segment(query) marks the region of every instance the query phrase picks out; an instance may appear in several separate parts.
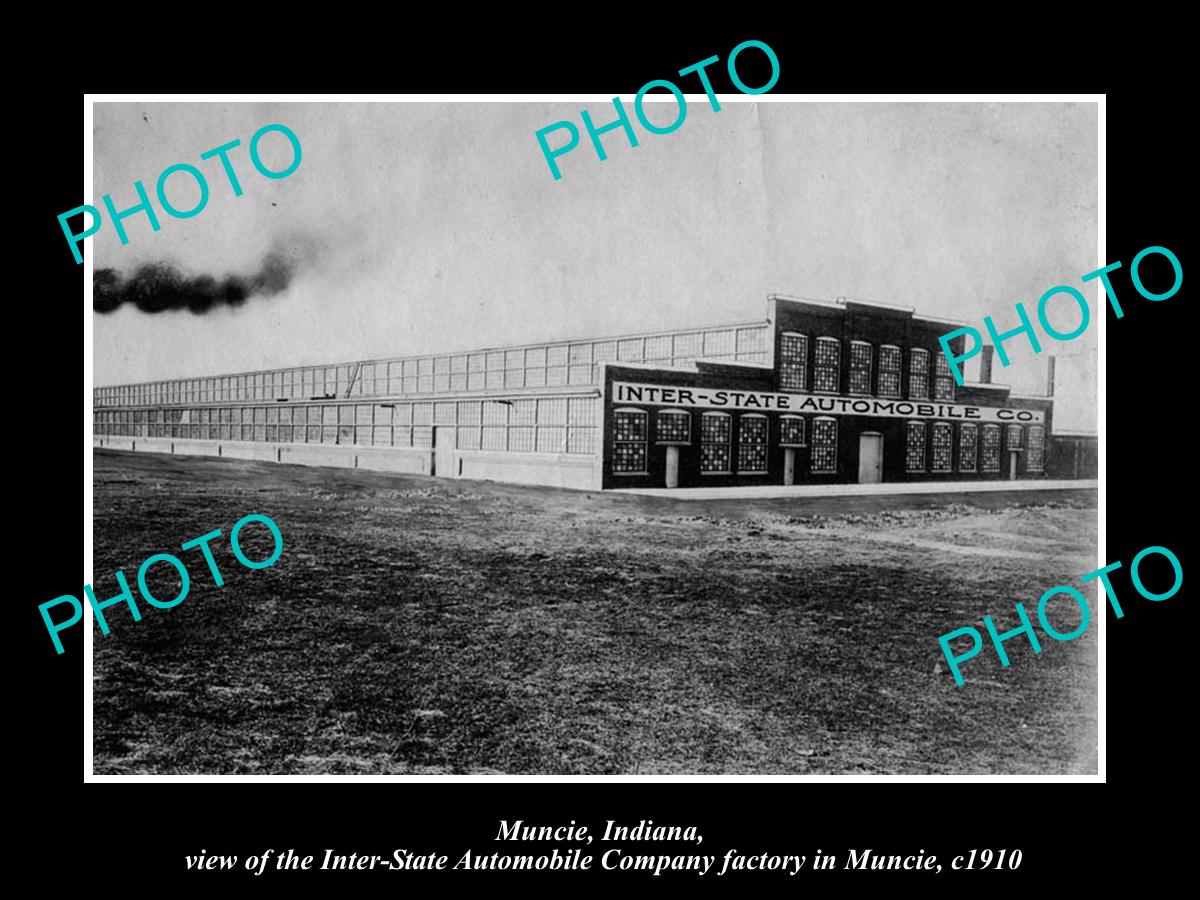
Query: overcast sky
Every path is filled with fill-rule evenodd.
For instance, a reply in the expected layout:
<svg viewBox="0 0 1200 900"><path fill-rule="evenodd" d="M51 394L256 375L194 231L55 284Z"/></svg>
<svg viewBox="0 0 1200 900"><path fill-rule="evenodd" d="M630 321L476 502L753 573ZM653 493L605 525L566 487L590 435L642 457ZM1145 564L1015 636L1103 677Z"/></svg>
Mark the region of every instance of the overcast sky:
<svg viewBox="0 0 1200 900"><path fill-rule="evenodd" d="M130 244L121 246L109 222L88 243L97 265L128 273L145 262L170 262L190 275L252 274L272 247L284 252L300 266L288 290L197 316L185 310L150 314L129 306L94 316L97 385L762 319L769 292L825 299L852 297L913 306L921 313L981 324L985 313L1012 327L1014 302L1023 301L1033 317L1040 294L1105 264L1096 257L1097 197L1095 104L823 104L726 102L714 113L701 94L676 132L658 137L638 129L639 147L630 148L620 130L603 135L609 159L599 162L584 131L579 148L558 159L564 178L553 181L533 133L547 125L589 109L597 126L611 120L611 104L582 102L462 104L97 103L94 116L95 205L108 192L119 210L137 203L132 183L140 178L152 196L158 174L172 163L192 162L209 176L208 207L191 219L173 219L159 210L162 229L153 233L142 214L126 220ZM1058 357L1057 428L1095 429L1095 315L1086 335L1069 343L1044 342ZM291 177L271 181L255 172L246 150L252 133L266 123L285 123L301 140L304 161ZM1020 393L1042 393L1046 353L1036 357L1026 347L1010 349L1013 365L993 377ZM200 161L200 153L236 138L243 144L229 155L246 193L235 198L217 160ZM262 141L263 159L278 169L290 159L285 139L274 133ZM186 176L175 175L168 196L183 210L195 202ZM1065 306L1051 318L1066 332L1078 321ZM670 123L674 103L649 109L652 120Z"/></svg>

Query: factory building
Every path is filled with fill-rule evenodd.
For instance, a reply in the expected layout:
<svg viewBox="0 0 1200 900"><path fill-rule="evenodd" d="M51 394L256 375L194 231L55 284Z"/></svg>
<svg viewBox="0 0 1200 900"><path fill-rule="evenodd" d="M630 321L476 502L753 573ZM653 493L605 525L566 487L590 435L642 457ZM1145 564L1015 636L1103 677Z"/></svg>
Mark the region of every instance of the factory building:
<svg viewBox="0 0 1200 900"><path fill-rule="evenodd" d="M118 449L241 458L593 489L1096 477L1095 436L1073 434L1060 441L1053 433L1053 369L1044 396L1018 396L991 381L991 348L985 348L978 381L957 386L937 339L962 324L920 316L911 308L849 300L830 302L771 296L766 320L653 333L101 387L94 392L94 445Z"/></svg>

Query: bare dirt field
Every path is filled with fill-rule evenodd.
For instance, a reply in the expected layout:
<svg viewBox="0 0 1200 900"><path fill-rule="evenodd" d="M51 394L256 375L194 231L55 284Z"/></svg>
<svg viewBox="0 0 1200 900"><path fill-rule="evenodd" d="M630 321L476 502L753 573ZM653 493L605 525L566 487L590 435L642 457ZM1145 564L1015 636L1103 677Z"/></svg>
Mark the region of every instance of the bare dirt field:
<svg viewBox="0 0 1200 900"><path fill-rule="evenodd" d="M936 637L992 614L1002 631L1019 624L1012 605L1020 599L1032 613L1043 590L1097 568L1095 491L697 502L213 459L97 451L94 455L94 590L101 601L119 592L112 572L123 569L136 594L136 569L152 553L173 552L186 562L193 582L187 600L167 611L141 603L143 621L133 623L122 605L110 608L111 635L94 630L94 748L96 773L390 774L515 773L571 774L1090 773L1096 771L1096 623L1072 643L1043 639L1039 656L1019 637L1005 644L1013 664L1003 670L990 648L964 665L965 687L954 686ZM285 551L273 567L252 572L236 562L226 541L233 522L253 511L271 516L283 532ZM179 551L179 544L217 528L224 534L213 546L226 586L214 587L199 550ZM161 598L175 597L179 579L163 564L152 569L150 588ZM248 525L242 541L252 560L269 555L266 529ZM1052 620L1065 633L1079 621L1067 602Z"/></svg>

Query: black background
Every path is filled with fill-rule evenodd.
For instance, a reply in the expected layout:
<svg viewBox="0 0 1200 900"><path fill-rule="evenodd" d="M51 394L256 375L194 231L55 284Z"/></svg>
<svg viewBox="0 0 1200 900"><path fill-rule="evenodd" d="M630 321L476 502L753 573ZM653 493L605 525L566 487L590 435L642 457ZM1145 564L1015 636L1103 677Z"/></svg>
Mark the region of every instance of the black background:
<svg viewBox="0 0 1200 900"><path fill-rule="evenodd" d="M9 570L19 576L9 604L23 630L24 654L11 685L19 705L9 743L18 797L14 823L39 857L12 864L59 867L83 852L82 872L126 887L253 884L241 866L233 873L188 874L182 859L201 850L247 856L267 848L320 856L326 848L389 855L400 846L416 852L536 852L534 845L494 843L499 820L602 826L605 819L699 826L702 846L673 845L662 852L723 853L725 849L808 854L870 848L882 853L935 853L943 860L974 848L1022 848L1025 862L1015 873L906 873L814 872L794 879L769 873L699 881L703 888L812 888L830 880L954 891L1025 888L1119 876L1154 879L1172 865L1188 816L1174 806L1191 764L1190 630L1185 618L1190 568L1183 526L1192 483L1191 332L1184 321L1187 286L1167 302L1152 303L1135 294L1127 271L1134 254L1152 244L1171 248L1188 271L1183 225L1188 207L1184 161L1195 153L1178 131L1185 99L1158 82L1144 91L1131 87L1128 73L1084 72L1081 54L1019 77L1031 48L1015 46L992 65L964 54L915 71L862 54L818 61L814 48L832 37L807 29L757 28L664 39L629 25L584 43L579 36L521 47L405 38L399 48L359 48L334 86L328 70L309 55L277 56L191 73L145 71L135 88L153 92L246 90L446 92L599 93L630 98L643 83L715 54L723 61L709 70L717 93L732 92L722 64L730 49L746 37L764 40L777 52L783 73L772 93L850 91L1107 91L1107 260L1125 263L1113 277L1127 315L1119 321L1107 311L1107 560L1126 563L1113 577L1127 615L1119 621L1107 613L1107 786L1053 783L773 784L399 783L83 784L81 628L62 635L68 652L56 657L35 607L58 594L79 594L82 583L76 513L80 455L89 451L79 335L82 280L55 217L81 203L82 92L69 83L42 93L23 115L38 137L23 163L11 271L19 271L9 365L27 367L9 390L40 398L17 433L9 522L20 537ZM1128 579L1128 561L1154 543L1171 548L1184 565L1185 588L1168 601L1153 604L1136 596ZM395 892L413 884L416 872L269 873L256 887L309 882ZM661 876L593 871L605 886L691 889L698 879L691 872ZM581 873L502 873L496 884L574 887ZM751 50L738 60L746 84L766 82ZM481 876L456 871L433 884L476 884ZM129 87L102 76L90 79L88 88L105 92ZM973 285L985 297L1003 296L1003 285ZM288 63L291 78L266 78ZM1143 577L1154 588L1153 561Z"/></svg>

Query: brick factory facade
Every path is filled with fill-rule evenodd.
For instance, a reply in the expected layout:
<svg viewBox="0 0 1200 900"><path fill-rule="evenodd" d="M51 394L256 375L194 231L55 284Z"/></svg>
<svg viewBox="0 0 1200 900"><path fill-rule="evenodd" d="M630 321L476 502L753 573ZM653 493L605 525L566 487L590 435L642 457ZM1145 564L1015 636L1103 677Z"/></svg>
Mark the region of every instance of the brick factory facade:
<svg viewBox="0 0 1200 900"><path fill-rule="evenodd" d="M1095 436L1053 434L1052 368L1046 396L1017 396L990 381L991 348L985 349L979 382L957 387L936 339L961 324L919 316L910 308L848 300L828 302L770 297L767 320L675 331L96 388L94 399L94 444L128 450L221 456L553 485L589 489L1095 477Z"/></svg>

